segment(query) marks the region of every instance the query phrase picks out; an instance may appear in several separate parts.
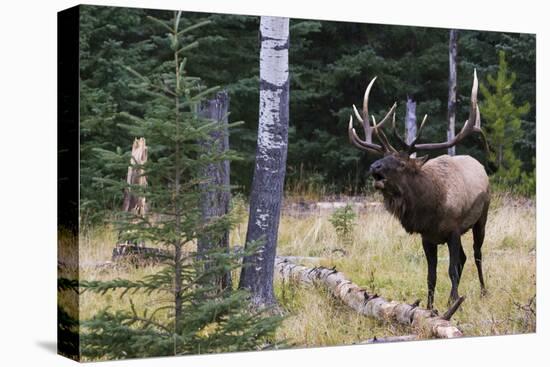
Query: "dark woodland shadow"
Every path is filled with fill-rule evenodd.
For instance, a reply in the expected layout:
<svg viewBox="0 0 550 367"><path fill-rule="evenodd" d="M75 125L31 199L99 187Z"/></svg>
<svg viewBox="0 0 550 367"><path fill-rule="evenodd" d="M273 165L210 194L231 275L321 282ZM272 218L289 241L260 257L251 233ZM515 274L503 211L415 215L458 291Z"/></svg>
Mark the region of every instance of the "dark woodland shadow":
<svg viewBox="0 0 550 367"><path fill-rule="evenodd" d="M38 341L37 340L36 345L47 351L51 353L57 354L57 342L55 341Z"/></svg>

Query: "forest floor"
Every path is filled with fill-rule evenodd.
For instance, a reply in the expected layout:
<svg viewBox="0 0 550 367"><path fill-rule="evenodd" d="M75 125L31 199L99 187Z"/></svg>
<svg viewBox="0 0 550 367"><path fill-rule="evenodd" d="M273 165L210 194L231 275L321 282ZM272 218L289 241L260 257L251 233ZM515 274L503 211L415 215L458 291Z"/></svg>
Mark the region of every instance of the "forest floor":
<svg viewBox="0 0 550 367"><path fill-rule="evenodd" d="M380 205L360 203L350 241L344 241L338 236L330 222L331 208L303 205L303 200L287 199L280 225L278 255L313 257L319 259L306 265L334 266L356 284L387 299L411 303L419 298L425 307L427 289L426 282L427 267L419 236L407 234L396 220ZM480 298L480 288L473 257L471 232L461 237L467 259L458 291L467 298L452 320L467 336L495 335L536 332L536 231L535 208L533 201L515 198L508 195L494 195L489 214L483 251L485 279L489 294ZM411 329L375 320L356 314L325 291L282 282L276 277L276 293L280 306L286 317L276 333L276 339L297 347L338 345L358 343L374 337L412 334ZM88 264L110 260L113 247L116 242L116 234L110 227L88 231L80 240L80 264ZM85 293L80 298L80 318L86 319L107 306L113 310L129 308L129 302L119 298L117 292L110 292L104 295ZM88 280L103 280L121 278L136 280L158 271L154 266L138 268L97 269L92 267L81 267L80 278ZM435 309L446 310L450 286L447 270L449 260L447 246L439 246ZM240 203L242 222L231 232L231 244L243 245L246 234L246 204ZM153 305L145 294L132 294L132 300L138 311ZM379 202L381 198L373 197L368 202ZM296 211L296 203L306 209Z"/></svg>
<svg viewBox="0 0 550 367"><path fill-rule="evenodd" d="M496 335L536 332L536 231L535 208L533 201L502 195L494 195L489 214L483 251L483 264L488 295L481 297L479 282L473 256L473 245L471 231L464 235L462 241L467 258L459 289L460 294L467 297L452 321L462 330L465 336ZM320 264L329 267L335 266L351 280L371 293L376 293L388 299L411 303L418 299L425 308L427 293L426 277L427 267L420 236L407 234L396 219L380 205L370 205L363 208L356 219L351 242L345 244L338 237L329 219L330 214L321 210L312 215L298 216L282 216L278 249L279 255L295 255L321 258ZM356 315L332 297L315 289L304 288L296 289L296 285L284 285L278 281L277 293L281 303L289 315L278 332L279 337L288 339L300 346L350 344L376 337L411 334L411 330ZM449 257L447 246L439 246L438 253L437 283L434 308L446 311L450 287L448 272Z"/></svg>

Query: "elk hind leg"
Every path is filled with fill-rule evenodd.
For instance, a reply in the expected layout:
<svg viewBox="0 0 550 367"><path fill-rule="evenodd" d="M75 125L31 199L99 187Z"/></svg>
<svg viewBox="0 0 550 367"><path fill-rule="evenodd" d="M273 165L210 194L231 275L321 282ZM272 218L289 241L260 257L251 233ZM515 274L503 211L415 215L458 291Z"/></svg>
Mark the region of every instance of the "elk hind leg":
<svg viewBox="0 0 550 367"><path fill-rule="evenodd" d="M487 217L487 213L488 207L486 207L483 214L473 227L472 231L473 233L473 241L474 257L475 263L477 270L481 288L481 296L485 295L487 292L485 285L482 267L482 255L481 248L483 244L485 236L485 229Z"/></svg>
<svg viewBox="0 0 550 367"><path fill-rule="evenodd" d="M463 250L460 236L460 232L453 232L450 236L448 242L447 242L449 250L449 266L448 273L452 284L449 300L449 304L450 304L459 298L458 289L463 267L466 260L466 256Z"/></svg>

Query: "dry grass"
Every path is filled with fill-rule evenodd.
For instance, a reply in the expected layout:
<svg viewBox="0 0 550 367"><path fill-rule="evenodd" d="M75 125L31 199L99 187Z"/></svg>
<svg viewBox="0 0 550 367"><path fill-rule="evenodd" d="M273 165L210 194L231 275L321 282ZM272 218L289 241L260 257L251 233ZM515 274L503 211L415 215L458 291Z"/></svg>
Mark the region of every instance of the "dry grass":
<svg viewBox="0 0 550 367"><path fill-rule="evenodd" d="M155 273L159 269L153 266L146 266L137 268L129 266L119 266L112 268L108 268L94 267L93 264L111 260L112 252L114 245L117 241L116 232L109 227L97 229L88 231L80 237L80 264L85 265L80 268L80 280L109 280L119 278L136 281L142 279L146 276ZM108 306L111 311L122 310L130 310L130 304L129 297L120 297L121 291L114 291L101 295L95 294L91 292L86 292L81 295L80 300L80 319L85 320L90 318L100 310ZM130 296L139 314L146 308L153 308L158 300L151 300L151 297L139 292ZM158 321L162 321L163 316L161 314Z"/></svg>
<svg viewBox="0 0 550 367"><path fill-rule="evenodd" d="M297 218L283 215L280 227L278 254L286 255L321 257L323 265L336 267L355 283L386 298L409 302L421 299L425 305L426 293L426 263L419 237L408 235L396 220L381 208L370 208L356 219L352 245L344 245L338 238L328 219L330 214L315 213ZM535 238L535 205L505 196L499 196L494 199L490 210L485 243L483 247L484 267L489 294L482 299L473 258L471 233L463 236L463 246L468 257L459 290L461 295L468 297L454 318L455 323L469 336L535 332L535 316L527 306L535 295L535 265L536 261ZM277 338L296 346L322 346L354 343L374 337L409 334L410 330L356 315L322 290L305 288L295 284L283 284L276 280L276 294L287 316L277 333ZM109 260L117 236L109 227L89 231L80 238L80 264L88 264ZM80 318L85 320L104 307L115 309L128 309L129 301L125 298L120 298L115 291L102 296L86 292L80 299ZM82 266L79 277L88 280L104 280L116 278L138 279L157 270L153 267L102 270ZM451 283L447 275L448 253L446 246L439 246L437 281L435 307L445 311ZM243 245L246 233L246 217L231 233L231 244ZM138 310L154 305L150 298L138 293L131 297ZM531 305L534 310L535 300Z"/></svg>
<svg viewBox="0 0 550 367"><path fill-rule="evenodd" d="M490 211L483 250L485 278L489 293L486 297L480 297L480 287L474 262L471 232L462 237L464 249L468 257L459 289L466 298L461 310L454 317L454 321L468 336L481 335L494 335L535 332L535 316L527 307L536 293L535 207L530 203L519 201L506 195L496 197ZM419 236L408 235L396 220L382 208L375 208L357 217L353 244L345 247L337 237L328 219L328 214L321 214L303 219L283 217L280 231L279 254L322 257L324 266L335 266L354 282L370 291L388 298L411 303L419 298L424 305L427 293L426 278L427 267ZM279 332L280 337L289 337L298 345L322 345L343 344L374 337L410 333L379 322L365 322L334 305L330 297L315 290L302 290L293 292L298 300L293 299L289 304L290 315ZM450 282L447 272L449 260L447 246L439 246L438 257L438 281L436 291L435 307L445 311L450 290ZM531 302L533 310L536 302Z"/></svg>

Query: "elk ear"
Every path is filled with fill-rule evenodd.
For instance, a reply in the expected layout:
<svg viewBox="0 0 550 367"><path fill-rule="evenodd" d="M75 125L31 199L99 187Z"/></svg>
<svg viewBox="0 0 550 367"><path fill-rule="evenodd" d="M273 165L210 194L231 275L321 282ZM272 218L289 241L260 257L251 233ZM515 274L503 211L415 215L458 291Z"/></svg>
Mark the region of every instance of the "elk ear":
<svg viewBox="0 0 550 367"><path fill-rule="evenodd" d="M416 158L415 159L415 160L419 167L421 167L428 161L429 157L428 155L424 155L424 156Z"/></svg>

